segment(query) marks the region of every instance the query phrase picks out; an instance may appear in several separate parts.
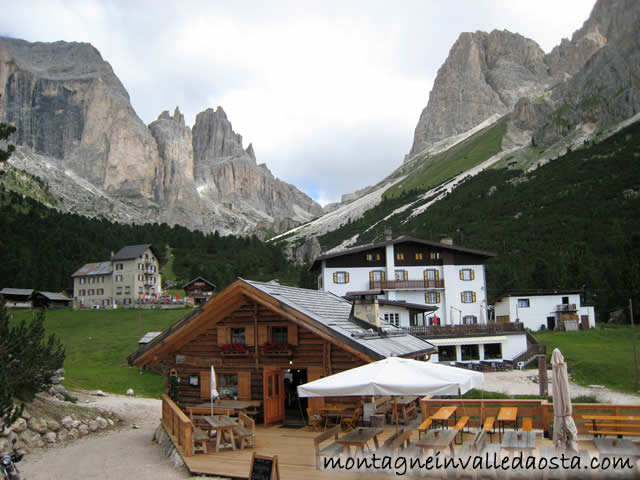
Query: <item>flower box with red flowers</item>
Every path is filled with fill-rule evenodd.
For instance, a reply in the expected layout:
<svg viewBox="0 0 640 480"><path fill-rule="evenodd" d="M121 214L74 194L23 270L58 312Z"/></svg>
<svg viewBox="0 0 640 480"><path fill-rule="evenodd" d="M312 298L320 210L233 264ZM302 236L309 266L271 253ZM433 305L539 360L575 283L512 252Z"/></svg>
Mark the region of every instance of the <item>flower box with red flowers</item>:
<svg viewBox="0 0 640 480"><path fill-rule="evenodd" d="M268 343L263 346L263 354L266 356L289 356L293 355L293 346L287 343Z"/></svg>
<svg viewBox="0 0 640 480"><path fill-rule="evenodd" d="M247 356L249 353L249 348L244 344L234 343L236 344L227 344L221 345L222 354L232 356Z"/></svg>

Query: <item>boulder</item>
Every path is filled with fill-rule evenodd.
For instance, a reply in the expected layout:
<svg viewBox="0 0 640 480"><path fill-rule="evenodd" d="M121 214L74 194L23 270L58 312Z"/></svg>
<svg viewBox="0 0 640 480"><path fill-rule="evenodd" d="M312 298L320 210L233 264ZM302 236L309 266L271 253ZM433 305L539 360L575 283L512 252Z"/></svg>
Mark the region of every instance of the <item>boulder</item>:
<svg viewBox="0 0 640 480"><path fill-rule="evenodd" d="M64 428L69 429L73 427L73 419L69 416L67 416L62 418L60 423L61 423Z"/></svg>
<svg viewBox="0 0 640 480"><path fill-rule="evenodd" d="M81 435L78 429L76 428L73 428L69 429L69 437L74 440L79 438Z"/></svg>
<svg viewBox="0 0 640 480"><path fill-rule="evenodd" d="M133 389L129 388L126 392L126 395L129 396L134 396L135 394Z"/></svg>
<svg viewBox="0 0 640 480"><path fill-rule="evenodd" d="M71 440L72 438L68 430L64 428L61 428L57 433L57 438L58 442L65 443Z"/></svg>
<svg viewBox="0 0 640 480"><path fill-rule="evenodd" d="M21 417L25 419L25 420L29 420L31 418L31 414L25 409L24 409L21 415Z"/></svg>
<svg viewBox="0 0 640 480"><path fill-rule="evenodd" d="M20 439L30 448L41 448L45 446L45 444L42 438L39 434L27 429L20 434Z"/></svg>
<svg viewBox="0 0 640 480"><path fill-rule="evenodd" d="M47 422L45 419L34 417L32 417L28 422L29 429L40 434L45 434L48 430Z"/></svg>
<svg viewBox="0 0 640 480"><path fill-rule="evenodd" d="M107 396L106 395L103 391L99 390L95 390L97 391L92 395L103 397Z"/></svg>
<svg viewBox="0 0 640 480"><path fill-rule="evenodd" d="M93 420L89 422L88 427L91 432L94 432L98 430L99 429L99 425L97 421Z"/></svg>
<svg viewBox="0 0 640 480"><path fill-rule="evenodd" d="M49 444L53 444L56 443L57 439L56 433L54 432L48 432L43 435L44 440Z"/></svg>
<svg viewBox="0 0 640 480"><path fill-rule="evenodd" d="M104 429L108 426L108 422L102 417L98 416L95 420L97 422L100 429Z"/></svg>
<svg viewBox="0 0 640 480"><path fill-rule="evenodd" d="M49 419L46 422L48 430L53 431L51 432L56 432L60 429L60 425L57 421Z"/></svg>
<svg viewBox="0 0 640 480"><path fill-rule="evenodd" d="M76 419L75 418L72 422L71 427L75 429L78 429L82 424L82 422Z"/></svg>
<svg viewBox="0 0 640 480"><path fill-rule="evenodd" d="M27 423L25 419L23 418L19 418L11 425L10 429L16 433L20 433L24 432L27 428Z"/></svg>
<svg viewBox="0 0 640 480"><path fill-rule="evenodd" d="M9 438L0 438L0 452L4 452L12 450L11 449L11 444L8 439Z"/></svg>
<svg viewBox="0 0 640 480"><path fill-rule="evenodd" d="M89 432L89 428L88 426L84 424L80 424L77 430L80 436L83 436L88 434Z"/></svg>

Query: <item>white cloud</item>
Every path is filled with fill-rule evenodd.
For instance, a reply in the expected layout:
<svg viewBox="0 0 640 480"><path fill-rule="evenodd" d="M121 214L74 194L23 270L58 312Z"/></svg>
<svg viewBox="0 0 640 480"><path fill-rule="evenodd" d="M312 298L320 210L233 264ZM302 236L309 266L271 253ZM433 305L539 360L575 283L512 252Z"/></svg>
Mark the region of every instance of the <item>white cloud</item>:
<svg viewBox="0 0 640 480"><path fill-rule="evenodd" d="M32 41L83 41L92 43L111 64L130 94L134 108L147 124L161 112L179 105L191 125L199 111L221 104L238 133L255 146L258 162L265 162L276 176L303 188L307 187L321 201L337 201L342 194L376 182L401 163L412 142L413 131L436 74L461 31L508 29L532 38L547 52L584 23L595 1L576 0L527 2L506 0L446 0L387 2L378 0L297 2L219 1L162 2L142 1L25 1L6 7L0 20L0 33Z"/></svg>

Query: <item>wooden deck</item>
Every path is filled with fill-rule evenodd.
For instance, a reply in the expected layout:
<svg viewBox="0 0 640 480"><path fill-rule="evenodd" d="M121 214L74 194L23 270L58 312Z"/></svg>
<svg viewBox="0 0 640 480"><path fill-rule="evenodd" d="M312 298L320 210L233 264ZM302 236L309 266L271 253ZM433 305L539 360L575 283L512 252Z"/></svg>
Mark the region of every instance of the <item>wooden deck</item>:
<svg viewBox="0 0 640 480"><path fill-rule="evenodd" d="M306 480L365 480L373 478L383 480L394 478L398 479L398 475L374 475L363 473L341 473L316 470L313 437L319 434L306 428L298 429L287 429L276 426L256 426L256 448L232 451L227 450L216 453L212 442L208 454L199 454L184 458L188 470L193 474L200 474L237 479L247 479L252 452L270 456L277 455L281 480L298 480L302 478ZM379 437L381 442L395 432L395 427L386 426L384 433ZM552 445L552 441L541 438L541 432L537 433L537 447L544 445ZM413 429L412 442L418 441L417 423L408 427ZM580 447L593 450L593 442L581 443ZM473 438L473 434L465 434L464 439L466 444ZM413 479L418 478L405 475L401 478ZM456 451L462 447L456 444Z"/></svg>

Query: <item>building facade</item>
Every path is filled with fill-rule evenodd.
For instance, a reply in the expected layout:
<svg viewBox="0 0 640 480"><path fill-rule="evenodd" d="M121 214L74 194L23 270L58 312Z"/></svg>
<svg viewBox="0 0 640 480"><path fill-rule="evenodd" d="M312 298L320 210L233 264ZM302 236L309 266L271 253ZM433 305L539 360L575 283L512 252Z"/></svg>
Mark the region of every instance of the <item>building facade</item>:
<svg viewBox="0 0 640 480"><path fill-rule="evenodd" d="M380 304L381 315L393 316L392 322L402 327L432 325L487 324L487 308L485 262L494 257L493 253L454 246L449 237L438 243L404 236L396 239L389 238L385 241L322 255L315 260L311 270L318 271L318 288L344 297L348 292L380 289L384 292L379 299L396 302L396 307ZM398 308L397 302L434 307L433 313L416 311L402 315Z"/></svg>
<svg viewBox="0 0 640 480"><path fill-rule="evenodd" d="M134 304L147 298L157 298L161 291L161 280L158 255L151 244L127 246L118 251L109 261L86 264L73 274L74 286L74 308L102 308L133 307Z"/></svg>
<svg viewBox="0 0 640 480"><path fill-rule="evenodd" d="M514 292L505 294L496 302L494 307L496 322L500 323L511 322L522 322L526 328L536 331L543 329L553 330L558 329L565 329L566 321L575 322L575 327L583 329L594 328L596 327L594 306L582 305L582 291L570 290L560 290L556 291L544 291Z"/></svg>

